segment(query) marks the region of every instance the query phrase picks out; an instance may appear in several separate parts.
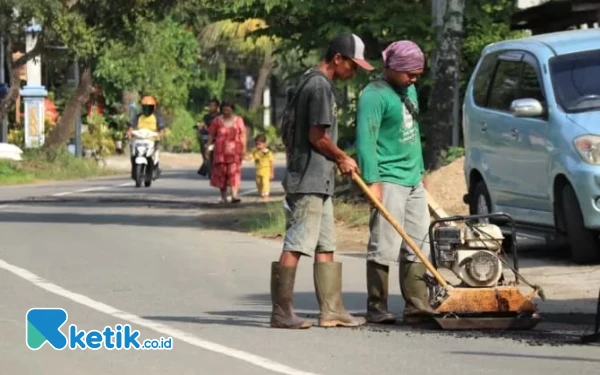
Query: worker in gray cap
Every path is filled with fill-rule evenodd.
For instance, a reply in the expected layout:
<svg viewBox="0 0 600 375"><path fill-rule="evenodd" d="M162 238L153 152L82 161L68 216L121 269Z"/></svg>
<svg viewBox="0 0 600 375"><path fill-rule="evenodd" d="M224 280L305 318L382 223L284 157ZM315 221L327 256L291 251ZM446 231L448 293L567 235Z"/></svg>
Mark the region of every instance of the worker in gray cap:
<svg viewBox="0 0 600 375"><path fill-rule="evenodd" d="M312 324L299 318L294 312L292 301L296 270L301 256L314 257L313 271L315 288L320 310L319 325L324 327L345 326L358 326L365 323L365 319L354 317L346 311L342 299L342 263L334 261L333 254L336 249L336 240L332 199L334 188L336 165L343 174L350 176L359 172L356 162L336 146L338 133L337 120L337 109L332 85L334 80L347 80L355 75L358 67L368 70L374 69L364 58L365 45L355 34L343 34L331 41L324 57L318 66L304 73L291 96L282 120L283 139L287 153L287 166L283 184L285 192L286 231L280 260L271 264L271 292L273 308L270 323L272 327L296 329L309 328Z"/></svg>

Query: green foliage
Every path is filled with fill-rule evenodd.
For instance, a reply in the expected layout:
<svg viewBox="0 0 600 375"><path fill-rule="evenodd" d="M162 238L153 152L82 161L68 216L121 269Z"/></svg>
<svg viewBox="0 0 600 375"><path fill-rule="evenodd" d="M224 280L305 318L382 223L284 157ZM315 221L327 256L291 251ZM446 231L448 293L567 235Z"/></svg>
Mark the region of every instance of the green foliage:
<svg viewBox="0 0 600 375"><path fill-rule="evenodd" d="M524 31L510 31L510 18L514 12L514 1L508 0L490 0L486 1L478 0L479 1L466 2L465 23L465 38L463 42L463 55L461 81L461 87L466 86L468 80L477 63L483 48L488 44L503 40L518 38L524 36Z"/></svg>
<svg viewBox="0 0 600 375"><path fill-rule="evenodd" d="M269 202L262 207L260 206L252 207L239 214L237 226L240 231L257 235L268 236L275 236L285 234L285 214L281 202Z"/></svg>
<svg viewBox="0 0 600 375"><path fill-rule="evenodd" d="M205 111L205 106L209 100L215 97L219 98L223 97L223 93L226 82L226 63L223 61L216 61L213 65L211 62L199 60L198 64L197 77L195 87L192 87L190 91L190 101L189 105L191 109L197 112L201 112Z"/></svg>
<svg viewBox="0 0 600 375"><path fill-rule="evenodd" d="M173 152L199 152L200 150L194 127L196 123L194 116L183 108L178 108L174 111L172 122L168 123L163 144L166 151Z"/></svg>
<svg viewBox="0 0 600 375"><path fill-rule="evenodd" d="M198 70L195 66L198 43L193 33L185 29L178 23L168 18L158 23L140 20L134 33L133 43L129 44L117 39L109 41L103 49L94 73L96 77L109 95L118 96L123 89L142 92L156 97L161 108L166 112L187 104L189 90L196 85L196 80L199 76Z"/></svg>
<svg viewBox="0 0 600 375"><path fill-rule="evenodd" d="M371 1L351 0L343 2L319 1L266 0L207 0L206 3L213 7L215 12L222 18L244 19L254 17L259 14L270 27L264 31L270 35L275 35L284 41L283 49L288 46L297 46L305 51L322 50L324 41L341 32L353 32L362 37L367 45L367 53L371 59L379 59L381 50L391 41L401 38L417 38L428 49L432 46L430 42L430 8L425 6L422 1L408 1L395 0L385 3L379 3L375 7Z"/></svg>
<svg viewBox="0 0 600 375"><path fill-rule="evenodd" d="M118 172L100 167L94 160L74 157L64 148L60 148L51 154L45 153L39 149L28 149L23 152L23 161L0 160L0 185L19 184L47 180L65 180L117 174Z"/></svg>
<svg viewBox="0 0 600 375"><path fill-rule="evenodd" d="M82 142L83 148L94 151L97 155L105 157L115 152L115 143L113 139L113 135L104 116L98 114L94 114L89 118L87 120L87 132L82 133Z"/></svg>
<svg viewBox="0 0 600 375"><path fill-rule="evenodd" d="M447 153L444 154L444 158L443 165L448 165L452 163L456 160L464 156L465 152L464 148L460 147L450 147L447 152Z"/></svg>
<svg viewBox="0 0 600 375"><path fill-rule="evenodd" d="M268 35L256 35L258 31L266 29L266 24L263 19L255 18L249 18L238 22L231 19L223 19L205 26L200 33L200 37L204 49L209 50L216 50L223 55L239 58L243 64L244 59L252 55L259 58L263 58L272 54L279 42L279 37Z"/></svg>

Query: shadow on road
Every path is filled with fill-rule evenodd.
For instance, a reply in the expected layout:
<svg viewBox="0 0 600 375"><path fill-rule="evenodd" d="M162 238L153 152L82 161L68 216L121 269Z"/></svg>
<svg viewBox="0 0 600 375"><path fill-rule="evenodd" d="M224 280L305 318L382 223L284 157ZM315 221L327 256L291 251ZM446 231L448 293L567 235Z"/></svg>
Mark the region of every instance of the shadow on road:
<svg viewBox="0 0 600 375"><path fill-rule="evenodd" d="M201 176L197 174L197 170L187 169L175 169L171 170L165 170L164 174L166 178L178 180L188 180L209 181L208 177ZM255 181L255 171L254 166L250 165L243 165L242 168L242 176L241 174L242 181ZM279 180L283 179L285 172L285 166L281 165L275 165L275 179Z"/></svg>
<svg viewBox="0 0 600 375"><path fill-rule="evenodd" d="M96 213L92 214L66 213L29 213L0 211L0 223L40 223L63 224L76 224L109 225L139 226L154 227L199 227L198 222L178 215L149 215L113 214L100 214Z"/></svg>
<svg viewBox="0 0 600 375"><path fill-rule="evenodd" d="M158 227L185 227L203 229L230 230L235 229L240 218L235 213L249 210L260 213L265 204L258 197L250 196L242 197L242 203L221 205L198 199L194 200L188 198L178 199L155 199L151 196L128 196L110 198L106 196L89 196L87 197L74 197L38 198L31 200L14 202L20 206L51 207L61 208L63 212L27 212L5 209L0 211L0 223L36 223L69 224L112 225ZM187 215L169 214L160 211L136 214L132 213L120 213L110 210L125 207L138 207L174 210L199 210L198 214ZM106 209L101 213L97 211L91 213L79 212L72 212L63 209L67 207L85 207ZM274 193L272 197L277 198L278 193Z"/></svg>
<svg viewBox="0 0 600 375"><path fill-rule="evenodd" d="M593 328L595 318L595 314L562 314L542 313L543 321L534 330L524 331L443 331L434 323L427 323L416 325L407 325L402 322L401 313L403 306L401 295L392 295L390 299L391 311L397 314L399 321L394 325L379 325L369 324L355 329L368 330L373 332L388 333L400 333L442 336L460 338L501 338L514 340L534 346L543 345L557 346L568 345L583 345L580 340L581 336L590 333ZM144 319L172 322L213 325L222 325L260 327L269 328L271 299L269 294L256 294L247 296L241 301L242 305L261 306L255 310L249 309L225 311L212 311L204 312L196 316L143 316ZM318 318L318 305L314 293L306 292L294 293L294 306L298 315L302 318L309 319L315 323ZM344 302L346 309L356 316L364 316L366 299L366 293L349 292L343 295ZM585 300L573 300L565 302L573 307L590 302ZM472 354L481 354L474 351Z"/></svg>
<svg viewBox="0 0 600 375"><path fill-rule="evenodd" d="M497 357L520 358L542 359L549 360L568 361L589 362L593 362L600 363L600 359L587 358L581 357L553 356L533 355L528 354L512 353L484 352L472 351L474 352L466 351L453 351L449 353L455 354L466 355L490 356Z"/></svg>

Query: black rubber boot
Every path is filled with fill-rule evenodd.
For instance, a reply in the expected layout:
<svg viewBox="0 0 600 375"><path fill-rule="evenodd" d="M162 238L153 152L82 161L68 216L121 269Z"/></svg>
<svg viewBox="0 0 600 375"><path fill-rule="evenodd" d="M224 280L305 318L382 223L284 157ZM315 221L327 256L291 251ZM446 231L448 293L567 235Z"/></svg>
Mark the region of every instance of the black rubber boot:
<svg viewBox="0 0 600 375"><path fill-rule="evenodd" d="M286 267L281 267L278 261L271 264L271 286L272 312L270 322L270 326L275 328L302 329L310 328L312 325L310 322L301 320L293 311L293 291L295 280L296 268Z"/></svg>
<svg viewBox="0 0 600 375"><path fill-rule="evenodd" d="M394 324L396 321L394 314L388 312L387 302L388 300L388 289L389 267L385 265L381 265L375 262L367 261L367 289L368 293L367 306L367 321L371 323L384 324Z"/></svg>
<svg viewBox="0 0 600 375"><path fill-rule="evenodd" d="M400 285L402 294L405 301L405 306L403 316L404 323L420 323L429 321L435 312L428 303L428 288L424 278L426 271L425 265L419 262L410 262L402 260L400 267Z"/></svg>

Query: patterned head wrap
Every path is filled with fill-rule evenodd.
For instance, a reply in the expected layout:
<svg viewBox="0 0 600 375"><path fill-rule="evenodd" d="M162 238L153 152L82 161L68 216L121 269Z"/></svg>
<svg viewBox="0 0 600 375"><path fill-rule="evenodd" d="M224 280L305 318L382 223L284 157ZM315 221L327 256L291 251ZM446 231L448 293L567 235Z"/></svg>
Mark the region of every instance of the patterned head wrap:
<svg viewBox="0 0 600 375"><path fill-rule="evenodd" d="M405 40L392 42L382 53L384 65L384 67L395 71L408 72L423 69L425 61L424 59L424 55L418 45L411 41Z"/></svg>

